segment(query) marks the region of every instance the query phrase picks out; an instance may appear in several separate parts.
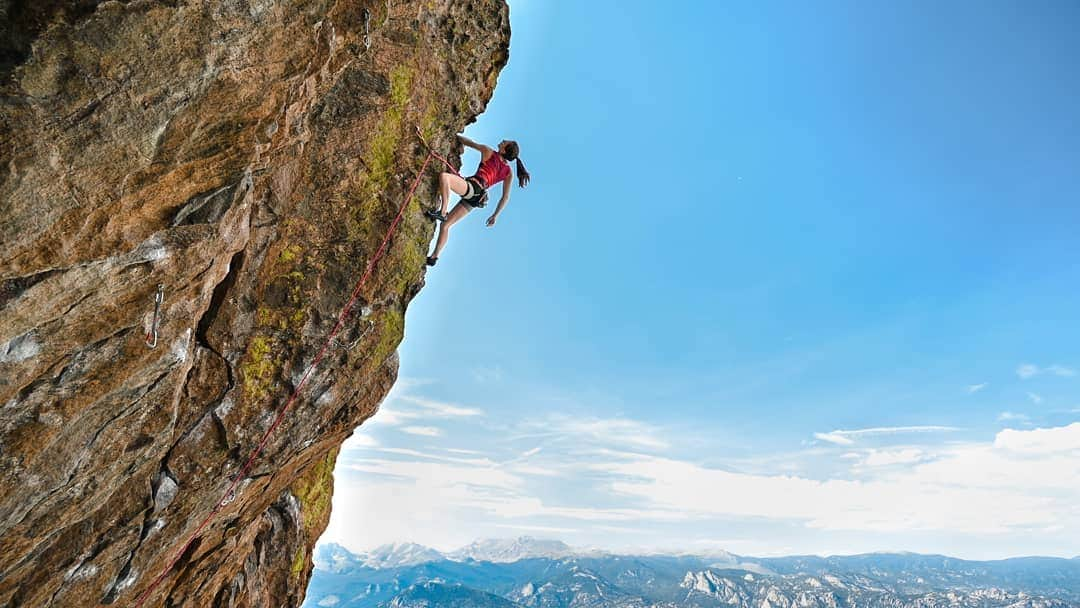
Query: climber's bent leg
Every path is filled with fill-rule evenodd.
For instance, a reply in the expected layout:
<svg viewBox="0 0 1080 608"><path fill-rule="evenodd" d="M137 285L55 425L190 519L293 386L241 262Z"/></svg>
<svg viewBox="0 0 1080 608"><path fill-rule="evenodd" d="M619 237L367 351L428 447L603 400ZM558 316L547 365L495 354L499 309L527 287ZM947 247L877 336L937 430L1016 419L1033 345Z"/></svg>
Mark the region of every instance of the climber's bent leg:
<svg viewBox="0 0 1080 608"><path fill-rule="evenodd" d="M451 191L463 197L468 191L468 185L465 180L461 177L452 173L444 172L440 174L441 215L446 215L449 205L450 195Z"/></svg>
<svg viewBox="0 0 1080 608"><path fill-rule="evenodd" d="M471 211L472 207L466 204L459 202L454 207L440 227L435 249L433 253L428 259L428 264L432 266L439 256L446 244L451 226L460 220Z"/></svg>

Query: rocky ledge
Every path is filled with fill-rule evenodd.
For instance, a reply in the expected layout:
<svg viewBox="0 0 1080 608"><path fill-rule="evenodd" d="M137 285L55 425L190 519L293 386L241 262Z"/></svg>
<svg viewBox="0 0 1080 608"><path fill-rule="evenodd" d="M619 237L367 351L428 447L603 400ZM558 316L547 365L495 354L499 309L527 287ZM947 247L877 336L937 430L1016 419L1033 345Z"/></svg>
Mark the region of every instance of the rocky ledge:
<svg viewBox="0 0 1080 608"><path fill-rule="evenodd" d="M505 0L0 0L0 442L0 607L134 605L225 492L323 344L361 273L375 252L426 155L413 131L420 128L446 153L453 135L484 110L508 57L509 23ZM336 449L358 424L373 414L394 381L406 306L423 285L423 260L434 226L422 217L420 202L434 197L435 171L428 171L350 319L231 499L205 527L144 604L148 606L299 606L310 573L312 546L328 521Z"/></svg>

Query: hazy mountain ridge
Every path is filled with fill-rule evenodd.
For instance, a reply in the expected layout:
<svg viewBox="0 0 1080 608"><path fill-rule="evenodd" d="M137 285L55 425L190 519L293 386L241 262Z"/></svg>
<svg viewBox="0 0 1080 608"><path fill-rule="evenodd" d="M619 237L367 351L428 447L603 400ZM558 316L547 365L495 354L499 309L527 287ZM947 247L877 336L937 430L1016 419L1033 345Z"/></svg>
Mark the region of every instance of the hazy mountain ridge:
<svg viewBox="0 0 1080 608"><path fill-rule="evenodd" d="M464 549L443 555L441 559L402 567L372 568L364 556L338 555L328 570L319 559L305 606L333 606L337 608L401 608L447 606L498 608L525 606L534 608L708 608L723 606L738 608L1069 608L1080 607L1080 560L1036 557L993 561L971 561L932 555L886 553L832 557L801 556L777 558L756 558L733 555L662 555L632 556L591 552L579 554L570 549L564 557L535 557L512 561L479 561ZM536 547L558 547L526 538L499 544L481 542L468 546L519 547L525 555ZM427 555L421 546L411 546L408 554Z"/></svg>
<svg viewBox="0 0 1080 608"><path fill-rule="evenodd" d="M512 608L519 606L513 602L496 595L473 589L457 584L448 584L436 582L429 582L412 585L386 604L387 608Z"/></svg>
<svg viewBox="0 0 1080 608"><path fill-rule="evenodd" d="M527 536L523 536L515 539L488 539L476 541L469 545L447 555L448 558L458 561L464 561L470 559L477 561L502 562L512 562L526 559L544 557L556 559L577 554L572 548L561 541L555 540L542 540Z"/></svg>

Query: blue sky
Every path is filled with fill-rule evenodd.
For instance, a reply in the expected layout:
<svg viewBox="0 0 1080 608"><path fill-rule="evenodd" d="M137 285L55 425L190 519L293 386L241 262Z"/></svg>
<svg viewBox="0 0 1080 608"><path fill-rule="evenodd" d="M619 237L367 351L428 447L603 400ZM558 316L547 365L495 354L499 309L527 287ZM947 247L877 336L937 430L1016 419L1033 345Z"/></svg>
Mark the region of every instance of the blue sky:
<svg viewBox="0 0 1080 608"><path fill-rule="evenodd" d="M496 228L484 228L485 209L461 222L407 317L399 385L376 418L359 429L340 459L333 520L325 538L359 549L398 539L449 548L480 536L538 535L607 548L722 548L748 554L915 550L984 558L1036 553L1071 556L1080 552L1080 69L1080 8L1074 3L686 2L669 11L647 2L512 1L512 54L488 110L466 133L483 142L517 139L534 182L513 195Z"/></svg>

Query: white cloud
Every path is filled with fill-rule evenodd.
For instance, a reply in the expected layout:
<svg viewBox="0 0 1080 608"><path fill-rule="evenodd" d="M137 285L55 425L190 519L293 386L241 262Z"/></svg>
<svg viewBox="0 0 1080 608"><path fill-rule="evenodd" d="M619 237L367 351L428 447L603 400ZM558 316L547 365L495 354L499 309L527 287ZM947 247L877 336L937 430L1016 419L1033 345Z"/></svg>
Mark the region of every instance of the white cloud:
<svg viewBox="0 0 1080 608"><path fill-rule="evenodd" d="M433 437L438 437L442 435L441 429L429 426L407 426L400 429L402 432L414 435Z"/></svg>
<svg viewBox="0 0 1080 608"><path fill-rule="evenodd" d="M1046 372L1059 376L1067 377L1071 377L1075 376L1077 372L1073 369L1061 365L1055 364L1046 368Z"/></svg>
<svg viewBox="0 0 1080 608"><path fill-rule="evenodd" d="M969 394L973 394L982 390L987 387L989 383L982 383L978 384L969 385L965 388Z"/></svg>
<svg viewBox="0 0 1080 608"><path fill-rule="evenodd" d="M1044 454L1058 452L1080 452L1080 421L1063 427L1043 428L1022 431L1007 429L1000 432L995 439L994 447L1020 453L1031 454Z"/></svg>
<svg viewBox="0 0 1080 608"><path fill-rule="evenodd" d="M520 459L526 459L537 454L541 451L542 447L537 447L530 449L520 455Z"/></svg>
<svg viewBox="0 0 1080 608"><path fill-rule="evenodd" d="M493 461L487 458L463 458L430 453L406 448L376 447L371 449L373 451L387 454L391 454L444 462L475 466L491 466L495 464Z"/></svg>
<svg viewBox="0 0 1080 608"><path fill-rule="evenodd" d="M360 431L355 433L343 442L341 449L343 452L347 451L373 447L379 445L377 441L370 434Z"/></svg>
<svg viewBox="0 0 1080 608"><path fill-rule="evenodd" d="M1028 392L1027 395L1028 397L1033 403L1038 404L1042 403L1043 399L1039 394Z"/></svg>
<svg viewBox="0 0 1080 608"><path fill-rule="evenodd" d="M819 440L840 445L853 445L855 441L848 437L841 431L834 431L830 433L822 433L818 432L814 433L814 437Z"/></svg>
<svg viewBox="0 0 1080 608"><path fill-rule="evenodd" d="M916 448L900 448L902 449L884 450L870 450L862 461L862 465L868 467L879 467L903 464L909 464L918 462L922 460L926 457L926 453L922 449Z"/></svg>
<svg viewBox="0 0 1080 608"><path fill-rule="evenodd" d="M556 469L545 467L523 464L515 464L510 466L509 470L515 473L523 475L529 475L547 477L561 477L565 476L564 472Z"/></svg>
<svg viewBox="0 0 1080 608"><path fill-rule="evenodd" d="M653 426L634 420L619 417L607 418L585 417L574 417L562 415L553 415L546 419L529 421L521 426L535 432L517 438L532 437L544 437L557 440L567 440L576 444L630 446L639 449L661 450L669 447L669 443L661 437Z"/></svg>
<svg viewBox="0 0 1080 608"><path fill-rule="evenodd" d="M367 459L342 464L336 475L333 510L324 539L340 542L351 549L360 550L395 541L414 541L442 550L454 549L473 540L478 529L474 526L453 525L460 522L475 522L478 516L490 520L492 511L485 506L519 495L525 486L523 478L501 470L498 464L490 461L466 463L435 460L426 454L411 460Z"/></svg>
<svg viewBox="0 0 1080 608"><path fill-rule="evenodd" d="M947 531L958 534L1025 533L1060 526L1060 535L1080 542L1080 538L1080 422L1060 428L1022 430L1006 429L982 443L882 446L883 439L906 434L947 433L961 429L944 426L887 426L813 433L819 443L814 458L829 461L828 467L788 469L775 460L761 463L737 471L656 455L671 446L664 433L652 425L622 417L605 418L554 415L516 425L525 435L500 434L499 458L461 447L427 452L386 446L359 432L346 444L356 451L341 459L333 520L326 535L354 548L398 540L413 540L437 547L453 548L498 528L568 531L625 527L694 526L698 522L738 519L783 520L785 526L861 532ZM411 395L395 395L372 421L397 426L403 433L438 438L444 432L436 426L418 426L431 419L469 418L485 414L479 409ZM1023 415L1003 411L1000 421L1026 421ZM1067 375L1052 366L1036 372ZM809 450L802 450L796 459L805 464ZM971 394L985 388L985 383L968 387ZM395 435L378 435L385 444Z"/></svg>
<svg viewBox="0 0 1080 608"><path fill-rule="evenodd" d="M476 450L456 448L444 448L444 450L448 452L464 454L469 455L478 455L483 453Z"/></svg>
<svg viewBox="0 0 1080 608"><path fill-rule="evenodd" d="M403 411L390 407L385 403L379 407L375 415L363 424L370 425L377 425L398 426L421 416L415 412Z"/></svg>
<svg viewBox="0 0 1080 608"><path fill-rule="evenodd" d="M457 404L449 403L427 398L408 395L399 396L399 400L415 405L425 410L424 415L428 416L445 417L465 417L482 415L484 411L474 408L464 407Z"/></svg>
<svg viewBox="0 0 1080 608"><path fill-rule="evenodd" d="M1029 431L1006 430L999 433L992 444L973 444L947 447L932 456L905 452L885 454L880 461L891 461L900 467L883 469L881 473L864 480L830 478L821 480L788 475L749 475L665 458L645 456L599 465L620 478L611 483L612 491L645 502L644 511L678 512L688 517L735 516L801 520L808 526L824 529L887 532L946 530L952 533L986 534L1063 525L1080 538L1080 471L1080 423L1067 427Z"/></svg>
<svg viewBox="0 0 1080 608"><path fill-rule="evenodd" d="M1030 363L1025 363L1018 366L1016 372L1021 379L1027 379L1044 374L1049 374L1062 377L1071 377L1076 376L1077 372L1072 368L1059 364L1053 364L1044 368L1038 366Z"/></svg>
<svg viewBox="0 0 1080 608"><path fill-rule="evenodd" d="M483 410L416 396L399 394L400 390L395 389L393 394L386 399L375 414L366 424L397 426L419 419L446 418L479 416L483 414Z"/></svg>
<svg viewBox="0 0 1080 608"><path fill-rule="evenodd" d="M423 460L364 459L345 466L351 471L377 474L402 479L406 479L421 485L449 490L459 486L467 486L484 489L478 494L489 493L502 493L523 486L524 482L521 478L501 470L497 463L488 461L481 463L452 463ZM453 499L453 491L447 497ZM468 504L472 503L471 496Z"/></svg>
<svg viewBox="0 0 1080 608"><path fill-rule="evenodd" d="M917 433L928 433L951 432L961 430L955 427L922 425L924 426L873 427L864 429L842 430L836 430L826 433L814 433L814 437L819 440L844 446L853 445L858 438L870 436L891 435Z"/></svg>
<svg viewBox="0 0 1080 608"><path fill-rule="evenodd" d="M998 415L997 420L1001 422L1019 421L1023 421L1025 422L1029 420L1029 417L1025 414L1008 411L1004 411Z"/></svg>
<svg viewBox="0 0 1080 608"><path fill-rule="evenodd" d="M1039 368L1032 364L1022 364L1017 368L1016 372L1019 377L1023 379L1027 379L1039 374L1040 372Z"/></svg>
<svg viewBox="0 0 1080 608"><path fill-rule="evenodd" d="M330 524L323 538L357 550L400 540L419 542L443 550L451 549L471 541L485 530L492 534L496 526L550 526L547 522L531 518L541 517L593 522L614 521L639 522L646 514L639 510L618 508L597 509L586 507L550 505L536 495L534 486L514 469L486 459L452 463L431 454L387 448L380 450L403 456L414 455L415 460L369 459L352 459L339 467ZM678 514L653 514L668 519L679 518ZM471 522L472 526L452 525L456 522ZM370 526L371 521L379 521L379 526Z"/></svg>

